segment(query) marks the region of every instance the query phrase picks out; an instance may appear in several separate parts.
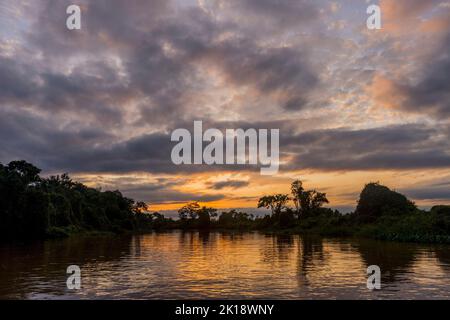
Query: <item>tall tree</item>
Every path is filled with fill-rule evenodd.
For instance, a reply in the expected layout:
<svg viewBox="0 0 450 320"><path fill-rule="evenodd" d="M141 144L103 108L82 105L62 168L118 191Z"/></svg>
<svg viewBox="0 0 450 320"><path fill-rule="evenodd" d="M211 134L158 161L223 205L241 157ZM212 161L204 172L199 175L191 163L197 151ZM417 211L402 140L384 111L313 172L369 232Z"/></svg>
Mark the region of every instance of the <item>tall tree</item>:
<svg viewBox="0 0 450 320"><path fill-rule="evenodd" d="M291 185L291 193L293 197L292 199L294 203L297 215L298 214L299 216L301 208L300 206L302 194L304 191L303 185L302 181L298 180L295 180Z"/></svg>
<svg viewBox="0 0 450 320"><path fill-rule="evenodd" d="M315 212L326 203L329 203L325 193L318 192L315 190L304 190L302 181L296 179L291 185L291 192L293 196L293 201L296 208L296 212L299 219L303 216L309 215Z"/></svg>
<svg viewBox="0 0 450 320"><path fill-rule="evenodd" d="M192 219L196 219L198 214L199 208L200 210L200 204L199 206L198 202L190 202L178 210L179 217L181 220L185 220L189 218Z"/></svg>

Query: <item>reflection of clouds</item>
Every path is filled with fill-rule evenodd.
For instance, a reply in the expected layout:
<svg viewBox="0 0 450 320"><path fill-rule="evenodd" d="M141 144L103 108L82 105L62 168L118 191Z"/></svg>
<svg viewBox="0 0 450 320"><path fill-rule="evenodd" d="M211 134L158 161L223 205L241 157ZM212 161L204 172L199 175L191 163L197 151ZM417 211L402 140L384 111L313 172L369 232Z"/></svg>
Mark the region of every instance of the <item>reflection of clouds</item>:
<svg viewBox="0 0 450 320"><path fill-rule="evenodd" d="M77 298L184 299L216 298L227 299L259 298L276 299L334 299L338 298L363 299L386 298L439 298L448 297L449 290L448 286L449 260L444 252L449 252L448 246L424 245L382 242L367 240L326 239L295 236L279 236L254 233L205 233L175 231L162 233L117 237L73 238L30 246L0 247L2 270L0 274L0 297L43 298L53 299L60 298L73 299ZM380 265L382 273L382 291L371 292L366 287L366 267L371 264ZM69 264L79 264L82 274L82 289L78 291L67 291L65 270Z"/></svg>

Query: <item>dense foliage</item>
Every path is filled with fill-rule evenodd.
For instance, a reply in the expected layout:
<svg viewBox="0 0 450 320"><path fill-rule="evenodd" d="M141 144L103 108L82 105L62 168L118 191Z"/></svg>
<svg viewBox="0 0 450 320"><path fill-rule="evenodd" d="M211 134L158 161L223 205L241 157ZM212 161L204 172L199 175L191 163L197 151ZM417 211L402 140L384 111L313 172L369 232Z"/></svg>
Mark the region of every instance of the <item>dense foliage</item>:
<svg viewBox="0 0 450 320"><path fill-rule="evenodd" d="M305 190L301 181L294 181L291 186L291 195L285 194L265 195L259 199L257 206L269 209L270 214L260 217L233 210L219 214L216 209L202 206L196 202L187 203L178 212L179 220L169 219L158 213L149 213L147 205L125 197L118 191L101 191L73 181L66 174L44 178L39 176L41 170L24 161L14 161L5 166L0 163L0 239L24 239L66 235L76 232L114 232L156 230L169 228L192 229L205 229L260 230L267 232L306 233L314 233L331 236L347 236L356 235L388 240L424 242L450 242L450 206L435 206L429 211L420 210L403 195L377 183L368 183L361 192L356 211L350 214L343 214L322 206L328 202L326 194L313 190Z"/></svg>
<svg viewBox="0 0 450 320"><path fill-rule="evenodd" d="M145 229L149 227L154 217L140 213L147 207L142 203L136 203L132 200L123 196L119 191L101 191L73 181L65 174L48 178L39 177L40 170L31 164L24 161L14 161L5 166L0 163L0 237L10 239L41 238L47 236L56 236L78 231L88 230L120 232L127 230Z"/></svg>
<svg viewBox="0 0 450 320"><path fill-rule="evenodd" d="M383 216L400 216L414 213L418 208L409 200L405 196L377 183L369 183L364 188L361 193L355 213L360 222L373 222Z"/></svg>
<svg viewBox="0 0 450 320"><path fill-rule="evenodd" d="M450 206L435 206L429 211L419 210L413 202L409 200L403 195L377 183L368 183L361 192L356 211L350 214L342 214L336 210L321 207L328 202L326 194L313 190L305 190L301 181L294 181L291 186L291 196L284 194L266 195L260 198L257 206L267 208L271 213L263 217L257 217L233 210L228 212L222 212L217 219L213 219L217 214L214 209L201 207L196 203L191 203L180 209L181 227L232 229L261 230L266 232L287 233L313 233L328 236L362 236L386 240L421 242L443 242L450 243ZM203 219L208 221L201 224L199 219L200 215L191 212L201 212L208 217ZM290 201L294 204L293 208L288 205Z"/></svg>

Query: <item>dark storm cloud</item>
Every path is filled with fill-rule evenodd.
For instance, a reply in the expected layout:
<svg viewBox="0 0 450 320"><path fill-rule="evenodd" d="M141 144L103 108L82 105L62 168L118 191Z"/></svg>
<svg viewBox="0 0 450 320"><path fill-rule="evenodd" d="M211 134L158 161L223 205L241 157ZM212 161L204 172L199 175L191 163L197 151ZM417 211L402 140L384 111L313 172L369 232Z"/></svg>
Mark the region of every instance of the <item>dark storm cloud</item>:
<svg viewBox="0 0 450 320"><path fill-rule="evenodd" d="M176 16L170 8L171 2L161 1L142 1L134 0L124 5L124 1L80 1L83 12L82 29L74 33L65 28L65 9L69 2L43 1L32 28L24 36L30 51L40 52L44 59L36 60L24 53L8 61L2 61L2 102L18 105L32 105L49 112L82 110L98 121L98 125L120 124L123 116L123 106L129 99L142 99L140 106L142 119L136 123L173 122L175 112L182 117L189 118L189 93L198 92L201 81L198 77L198 68L212 66L219 68L231 85L252 87L262 95L276 96L276 103L288 110L299 110L307 104L308 92L318 84L318 78L308 61L304 48L298 47L272 47L260 44L233 22L219 22L198 8L193 7L182 10ZM312 3L283 1L277 4L265 1L259 11L269 15L269 9L276 9L275 17L301 12L311 18ZM104 60L111 55L120 57L122 71L112 61ZM250 1L243 4L245 8L251 8L257 4ZM229 34L225 39L218 40L223 34ZM77 61L75 68L70 66L73 61Z"/></svg>
<svg viewBox="0 0 450 320"><path fill-rule="evenodd" d="M441 182L433 184L434 187L449 187L450 189L450 181L444 181L446 182Z"/></svg>
<svg viewBox="0 0 450 320"><path fill-rule="evenodd" d="M171 21L167 16L167 7L170 1L82 1L78 4L82 7L82 30L73 33L65 28L65 8L72 2L68 1L42 1L35 7L37 19L32 22L32 28L23 35L27 48L12 58L1 57L0 72L1 78L0 103L24 107L32 107L49 112L83 112L96 121L95 125L102 127L121 124L125 105L130 100L143 97L154 101L159 113L169 118L176 106L183 106L175 97L181 97L187 89L185 78L186 62L178 57L167 58L162 49L162 38L158 36L160 25L167 25ZM121 58L121 70L117 64L116 56ZM38 59L31 53L40 53L43 57ZM163 19L164 24L158 22Z"/></svg>
<svg viewBox="0 0 450 320"><path fill-rule="evenodd" d="M183 203L189 201L209 202L214 201L220 200L225 198L225 196L221 194L204 194L183 192L171 189L165 184L159 185L153 185L143 184L138 186L128 187L125 186L120 189L125 195L135 199L139 199L146 202L153 203Z"/></svg>
<svg viewBox="0 0 450 320"><path fill-rule="evenodd" d="M250 41L244 41L236 40L225 44L219 48L216 52L212 52L215 61L221 61L225 73L232 81L239 85L246 85L250 84L256 88L262 94L280 93L282 107L289 110L296 110L300 109L304 106L308 92L318 84L318 80L316 75L306 61L306 53L302 52L297 49L289 48L260 48Z"/></svg>
<svg viewBox="0 0 450 320"><path fill-rule="evenodd" d="M82 29L76 32L72 32L66 28L66 8L74 2L67 0L54 1L50 0L39 0L33 8L32 15L38 19L29 18L33 25L26 35L28 44L40 50L46 57L50 57L57 62L81 53L91 53L94 58L95 54L120 50L124 52L136 45L146 37L146 32L158 25L167 18L172 0L130 0L126 1L116 0L80 0L76 2L82 9Z"/></svg>
<svg viewBox="0 0 450 320"><path fill-rule="evenodd" d="M16 112L1 112L0 123L0 138L2 142L0 153L0 161L5 162L15 159L27 159L47 171L58 172L97 172L124 173L129 172L174 173L217 172L222 170L241 171L259 171L259 166L222 166L190 165L178 166L173 164L170 157L172 146L176 144L170 141L170 133L157 133L139 136L119 142L117 137L97 129L70 130L55 128L43 118ZM269 122L253 124L255 128L264 128L271 127L280 128L281 135L280 148L281 155L288 163L281 165L280 170L309 168L323 170L402 169L425 168L443 168L450 167L450 144L448 140L449 129L435 128L422 125L407 125L358 130L336 129L310 131L298 134L293 131L290 123ZM212 123L205 127L245 128L252 124L227 122L225 123ZM210 186L217 190L227 187L244 187L244 181L229 181ZM176 127L185 127L191 130L191 126L180 125Z"/></svg>
<svg viewBox="0 0 450 320"><path fill-rule="evenodd" d="M246 181L236 180L228 180L226 181L222 181L209 184L209 188L210 187L216 190L220 190L225 188L229 188L236 189L248 186L250 182Z"/></svg>
<svg viewBox="0 0 450 320"><path fill-rule="evenodd" d="M408 91L410 99L409 98L410 108L423 113L427 113L427 107L431 107L431 112L436 114L439 117L450 117L450 32L443 44L435 54L434 59L426 66L424 78L415 86L411 87Z"/></svg>
<svg viewBox="0 0 450 320"><path fill-rule="evenodd" d="M262 46L248 37L233 23L217 22L198 8L183 9L181 14L175 15L168 9L169 1L135 1L124 5L124 1L82 1L83 19L81 32L70 32L65 27L65 9L69 2L42 1L31 28L24 36L27 48L10 58L0 56L0 103L9 109L2 110L2 141L1 160L26 159L49 171L88 172L121 172L142 171L158 173L219 171L225 167L195 166L174 166L170 159L171 144L169 133L165 131L128 138L118 135L114 129L123 126L127 101L138 98L144 100L139 106L140 116L135 125L146 124L156 128L167 126L173 128L182 127L181 122L200 117L190 112L188 94L200 90L195 69L204 65L215 65L232 84L253 87L262 95L278 94L280 105L290 109L299 109L305 104L303 96L316 85L317 79L300 48ZM120 65L109 59L109 55L121 57ZM216 41L224 32L233 35L221 41ZM226 168L233 170L247 170L243 165ZM31 52L38 52L43 56L38 60ZM81 122L83 127L74 129Z"/></svg>
<svg viewBox="0 0 450 320"><path fill-rule="evenodd" d="M93 184L96 188L100 188L102 190L119 190L126 196L153 204L158 203L181 203L191 201L207 202L220 200L226 197L222 194L196 193L184 192L176 189L179 187L187 183L185 179L176 177L152 179L149 181L135 176L113 177L98 176L93 182L91 177L87 177L81 176L78 180L84 183Z"/></svg>
<svg viewBox="0 0 450 320"><path fill-rule="evenodd" d="M47 117L42 117L18 110L10 111L1 109L0 112L0 139L1 143L0 154L0 161L5 162L20 159L25 159L36 164L41 168L47 170L62 170L71 172L78 167L71 167L71 162L82 161L87 162L86 165L91 161L89 155L95 156L95 145L109 145L115 137L99 129L94 128L74 129L60 129L55 125L48 121Z"/></svg>
<svg viewBox="0 0 450 320"><path fill-rule="evenodd" d="M170 133L157 132L126 139L107 133L102 130L88 127L83 129L72 129L55 126L45 117L35 115L22 111L0 110L0 140L2 144L0 151L0 161L4 163L19 159L24 159L33 163L47 172L92 173L117 173L138 172L161 173L199 173L207 171L216 172L226 169L235 171L246 170L260 170L257 166L250 167L243 165L219 166L197 165L185 165L177 166L171 162L171 151L176 142L170 142ZM192 123L185 127L191 130ZM174 128L183 127L180 123Z"/></svg>
<svg viewBox="0 0 450 320"><path fill-rule="evenodd" d="M404 188L400 190L409 197L415 200L433 200L450 201L450 186L449 175L437 179L437 181L426 181L419 184L415 184L414 186Z"/></svg>
<svg viewBox="0 0 450 320"><path fill-rule="evenodd" d="M422 188L411 188L399 190L403 193L409 197L415 200L445 200L450 201L450 187L428 187L426 186Z"/></svg>
<svg viewBox="0 0 450 320"><path fill-rule="evenodd" d="M170 159L171 147L169 131L155 131L163 127L174 129L183 127L192 128L192 119L201 119L212 128L280 128L281 138L280 151L289 162L280 170L308 168L326 170L441 168L450 166L448 131L419 125L410 125L361 130L335 129L297 133L292 122L276 120L290 116L276 113L268 122L214 122L214 114L192 112L190 97L204 91L201 77L207 68L216 68L227 84L240 88L251 88L261 100L273 100L287 112L310 109L309 94L320 86L319 70L310 63L311 53L305 45L274 45L264 39L266 29L254 38L259 26L258 21L267 21L275 31L284 32L288 26L316 21L319 9L314 1L280 1L258 0L232 1L227 4L238 20L256 19L253 30L243 28L235 21L216 19L198 8L172 8L172 1L122 0L79 1L83 9L82 31L70 32L65 27L65 9L71 1L41 1L33 9L32 25L21 37L22 45L12 57L0 55L0 160L25 159L48 171L123 173L141 171L156 173L169 173L232 170L260 170L246 166L174 166ZM404 88L411 98L408 108L418 109L431 104L439 115L447 116L449 108L449 38L441 50L427 67L417 86ZM143 124L155 129L148 134L124 136L116 132L130 123L124 123L129 101L139 100L135 119L129 121L136 125ZM216 189L244 186L241 182L211 186ZM356 77L342 76L355 82Z"/></svg>
<svg viewBox="0 0 450 320"><path fill-rule="evenodd" d="M137 87L150 96L152 104L143 106L141 111L144 120L150 121L163 118L167 121L173 120L172 114L177 111L182 117L189 118L186 108L189 103L186 93L195 92L202 82L196 75L196 66L218 68L229 84L239 87L247 86L257 90L260 95L276 95L280 106L290 110L300 110L306 103L307 94L318 85L318 78L312 68L307 62L306 53L300 48L283 47L279 48L264 47L242 34L236 25L215 23L200 10L191 9L184 20L175 22L169 20L161 24L155 31L151 40L147 41L136 49L127 64L133 87ZM227 31L234 35L222 41L216 40ZM164 49L163 45L170 45L174 56L168 56Z"/></svg>
<svg viewBox="0 0 450 320"><path fill-rule="evenodd" d="M4 104L10 101L22 101L26 103L30 103L32 97L36 95L36 83L33 82L33 77L35 74L34 68L22 64L11 58L0 57L0 103Z"/></svg>
<svg viewBox="0 0 450 320"><path fill-rule="evenodd" d="M354 170L387 169L441 168L450 167L450 143L448 139L448 131L444 128L431 128L424 125L401 125L378 128L358 130L334 129L313 131L287 137L283 137L281 144L285 148L281 150L293 157L292 161L285 169L295 169L307 168L325 170Z"/></svg>
<svg viewBox="0 0 450 320"><path fill-rule="evenodd" d="M420 70L420 74L416 77L420 80L414 84L398 81L393 83L393 89L401 94L404 99L403 101L397 101L394 106L409 112L413 112L441 119L450 119L450 32L436 51L429 57Z"/></svg>
<svg viewBox="0 0 450 320"><path fill-rule="evenodd" d="M106 65L100 62L80 66L67 75L42 70L28 61L20 61L10 58L0 57L0 103L5 106L12 105L22 108L32 108L46 112L73 113L83 113L94 119L100 124L120 123L122 118L122 111L117 106L117 102L123 100L129 93L117 78L116 74ZM88 69L90 74L86 73Z"/></svg>
<svg viewBox="0 0 450 320"><path fill-rule="evenodd" d="M229 6L238 12L242 12L247 17L253 17L258 19L261 24L269 22L279 28L285 28L303 23L311 22L318 18L319 14L319 8L315 5L313 1L305 0L232 0L230 1L223 1L223 6Z"/></svg>

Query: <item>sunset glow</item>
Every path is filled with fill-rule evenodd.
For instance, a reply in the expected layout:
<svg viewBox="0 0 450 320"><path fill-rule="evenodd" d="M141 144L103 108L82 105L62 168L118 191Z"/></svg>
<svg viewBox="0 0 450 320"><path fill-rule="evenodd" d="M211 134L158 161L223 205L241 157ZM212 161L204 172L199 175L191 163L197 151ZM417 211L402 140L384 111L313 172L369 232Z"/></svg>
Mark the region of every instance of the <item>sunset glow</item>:
<svg viewBox="0 0 450 320"><path fill-rule="evenodd" d="M0 159L2 163L24 158L42 168L45 175L67 172L75 179L102 190L121 190L125 195L149 204L152 211L175 210L191 200L217 208L255 208L258 197L272 193L289 193L289 184L299 178L309 187L326 192L332 208L354 209L359 192L367 182L377 181L403 193L423 207L450 201L450 104L450 58L450 1L382 0L378 2L383 13L383 27L379 30L367 30L366 1L284 1L276 7L265 1L174 1L159 0L149 1L78 1L83 11L83 26L75 32L56 26L65 24L65 9L70 1L1 2L0 49ZM203 120L205 128L263 128L280 130L280 170L275 176L261 176L257 168L241 166L175 165L170 160L171 147L170 133L177 128L190 128L195 120Z"/></svg>

